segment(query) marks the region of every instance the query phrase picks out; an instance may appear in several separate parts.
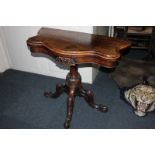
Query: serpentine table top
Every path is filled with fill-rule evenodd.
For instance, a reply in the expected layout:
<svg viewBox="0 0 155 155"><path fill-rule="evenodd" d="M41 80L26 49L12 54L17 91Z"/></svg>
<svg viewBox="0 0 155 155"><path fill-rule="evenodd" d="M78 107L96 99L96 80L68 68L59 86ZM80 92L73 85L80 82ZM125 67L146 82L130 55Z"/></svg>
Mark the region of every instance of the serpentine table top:
<svg viewBox="0 0 155 155"><path fill-rule="evenodd" d="M116 62L120 58L121 54L120 52L126 48L130 47L130 42L129 42L125 40L114 38L101 35L89 34L80 32L66 31L57 29L45 28L41 28L37 36L35 36L27 40L27 43L30 48L31 52L35 52L44 53L50 55L50 56L58 58L58 61L63 61L63 59L66 65L78 64L89 63L93 63L98 64L105 67L110 68L114 67Z"/></svg>

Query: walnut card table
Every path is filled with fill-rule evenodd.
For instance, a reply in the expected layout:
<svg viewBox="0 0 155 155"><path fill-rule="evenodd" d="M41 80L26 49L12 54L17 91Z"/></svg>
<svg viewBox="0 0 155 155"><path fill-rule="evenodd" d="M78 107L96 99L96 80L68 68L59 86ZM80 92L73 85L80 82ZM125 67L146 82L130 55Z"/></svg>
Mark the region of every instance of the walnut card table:
<svg viewBox="0 0 155 155"><path fill-rule="evenodd" d="M27 44L31 52L38 53L43 53L55 58L56 62L60 63L66 66L70 67L70 71L67 76L65 85L59 83L56 87L56 92L54 93L50 92L46 92L43 94L47 97L56 98L60 96L64 92L68 93L67 104L67 114L66 119L64 124L64 128L69 128L73 112L74 100L77 95L84 98L89 105L93 108L102 112L106 112L108 110L107 106L95 104L93 94L92 92L83 88L81 81L81 77L78 71L78 64L84 64L88 63L93 64L98 64L102 66L108 68L114 68L121 55L121 51L122 51L130 46L130 42L123 40L109 37L100 35L89 34L85 33L69 31L47 28L41 28L36 36L32 37L27 40Z"/></svg>

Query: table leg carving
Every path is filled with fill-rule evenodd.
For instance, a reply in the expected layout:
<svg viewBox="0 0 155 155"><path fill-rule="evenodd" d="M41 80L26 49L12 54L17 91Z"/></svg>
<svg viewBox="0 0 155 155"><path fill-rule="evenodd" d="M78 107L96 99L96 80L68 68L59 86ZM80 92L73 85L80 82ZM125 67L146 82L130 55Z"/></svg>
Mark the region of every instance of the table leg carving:
<svg viewBox="0 0 155 155"><path fill-rule="evenodd" d="M85 90L82 86L80 73L79 75L78 70L78 65L72 65L70 68L70 72L68 74L66 78L66 84L64 85L60 84L56 86L56 90L55 93L49 92L45 92L44 95L45 97L56 98L60 96L63 92L67 92L68 96L67 101L67 113L66 118L64 124L64 128L69 128L72 117L74 105L74 100L76 95L78 95L84 98L88 104L89 105L93 108L99 111L103 112L107 112L108 110L107 106L95 104L94 99L93 93L92 92L88 90L89 91Z"/></svg>
<svg viewBox="0 0 155 155"><path fill-rule="evenodd" d="M64 124L64 128L67 128L65 129L69 128L72 117L73 110L74 104L75 93L75 89L71 89L69 92L69 95L67 101L67 114L66 119Z"/></svg>
<svg viewBox="0 0 155 155"><path fill-rule="evenodd" d="M80 90L80 96L84 97L84 98L90 107L91 106L93 108L102 112L107 112L108 110L109 109L105 106L100 104L101 105L95 104L94 100L94 96L92 92L93 91L88 90L88 91L84 89L81 87Z"/></svg>
<svg viewBox="0 0 155 155"><path fill-rule="evenodd" d="M46 97L52 98L56 98L60 96L65 90L66 92L67 87L66 89L66 85L58 84L56 86L56 91L54 93L50 92L45 92L44 95Z"/></svg>

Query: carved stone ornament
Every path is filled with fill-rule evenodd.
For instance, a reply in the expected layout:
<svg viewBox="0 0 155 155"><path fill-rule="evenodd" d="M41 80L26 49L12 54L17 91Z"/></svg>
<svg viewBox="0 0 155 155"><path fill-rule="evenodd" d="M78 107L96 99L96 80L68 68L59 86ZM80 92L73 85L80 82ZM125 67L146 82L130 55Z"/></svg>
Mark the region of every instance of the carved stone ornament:
<svg viewBox="0 0 155 155"><path fill-rule="evenodd" d="M57 63L67 66L75 65L76 63L76 59L74 58L69 58L61 57L57 57L56 60Z"/></svg>

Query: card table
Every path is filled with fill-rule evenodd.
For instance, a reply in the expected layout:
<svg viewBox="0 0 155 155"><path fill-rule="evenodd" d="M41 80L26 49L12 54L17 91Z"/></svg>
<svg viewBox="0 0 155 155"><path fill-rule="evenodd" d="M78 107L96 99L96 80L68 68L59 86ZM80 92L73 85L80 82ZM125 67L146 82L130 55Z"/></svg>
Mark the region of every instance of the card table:
<svg viewBox="0 0 155 155"><path fill-rule="evenodd" d="M74 102L75 97L78 96L83 97L88 104L88 105L97 110L103 112L107 112L108 108L104 105L100 104L96 104L94 100L94 96L92 91L84 89L81 81L81 77L78 71L78 64L97 64L103 67L110 68L114 68L120 58L123 51L131 46L131 44L129 41L111 37L100 35L90 34L79 32L61 30L57 29L47 28L41 28L36 36L27 39L27 44L29 48L32 53L41 53L45 54L54 58L56 62L70 68L70 71L67 76L65 84L57 84L55 92L45 92L44 95L45 97L56 98L60 96L64 92L68 93L67 104L67 113L66 118L64 124L64 128L69 128L71 121L73 112Z"/></svg>

